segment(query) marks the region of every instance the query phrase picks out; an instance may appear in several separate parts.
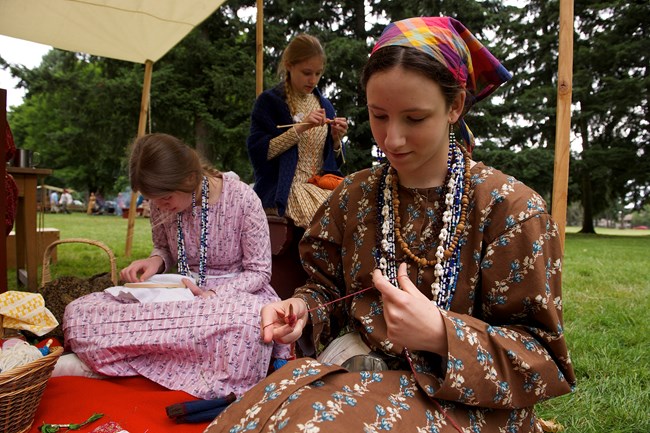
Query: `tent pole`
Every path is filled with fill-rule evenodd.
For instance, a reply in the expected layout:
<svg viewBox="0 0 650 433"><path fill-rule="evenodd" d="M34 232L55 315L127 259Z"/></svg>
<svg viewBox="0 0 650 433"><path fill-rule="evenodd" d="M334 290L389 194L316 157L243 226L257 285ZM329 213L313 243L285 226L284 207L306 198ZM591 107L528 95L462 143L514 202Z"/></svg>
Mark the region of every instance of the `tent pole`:
<svg viewBox="0 0 650 433"><path fill-rule="evenodd" d="M257 0L256 4L257 8L256 35L256 96L259 96L263 91L263 20L263 0Z"/></svg>
<svg viewBox="0 0 650 433"><path fill-rule="evenodd" d="M137 137L141 137L145 134L149 108L150 91L151 87L153 63L151 60L146 60L142 95ZM137 212L137 191L132 191L131 193L128 220L127 234L125 252L125 257L130 257L132 248L133 235L135 219Z"/></svg>
<svg viewBox="0 0 650 433"><path fill-rule="evenodd" d="M572 86L573 44L573 20L574 8L573 0L560 0L559 29L559 55L556 118L556 134L552 202L552 215L559 228L562 250L564 251L568 190L568 181L570 153L571 108Z"/></svg>

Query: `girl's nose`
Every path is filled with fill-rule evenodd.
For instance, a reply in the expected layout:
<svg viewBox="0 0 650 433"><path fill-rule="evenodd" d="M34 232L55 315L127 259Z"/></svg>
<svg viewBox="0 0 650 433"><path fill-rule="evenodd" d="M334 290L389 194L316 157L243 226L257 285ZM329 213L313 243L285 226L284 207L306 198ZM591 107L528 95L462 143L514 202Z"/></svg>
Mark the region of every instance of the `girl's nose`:
<svg viewBox="0 0 650 433"><path fill-rule="evenodd" d="M386 129L386 134L384 142L385 149L393 152L403 146L406 142L405 135L403 132L401 127L395 122L388 122Z"/></svg>

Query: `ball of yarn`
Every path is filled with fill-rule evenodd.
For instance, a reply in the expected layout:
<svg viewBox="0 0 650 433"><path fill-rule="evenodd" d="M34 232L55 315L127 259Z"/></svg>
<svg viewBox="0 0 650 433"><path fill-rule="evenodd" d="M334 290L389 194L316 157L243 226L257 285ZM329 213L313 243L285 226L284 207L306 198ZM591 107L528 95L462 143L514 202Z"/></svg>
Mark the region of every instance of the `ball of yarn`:
<svg viewBox="0 0 650 433"><path fill-rule="evenodd" d="M4 372L36 360L42 357L43 355L39 349L25 342L20 342L7 349L0 351L0 372Z"/></svg>

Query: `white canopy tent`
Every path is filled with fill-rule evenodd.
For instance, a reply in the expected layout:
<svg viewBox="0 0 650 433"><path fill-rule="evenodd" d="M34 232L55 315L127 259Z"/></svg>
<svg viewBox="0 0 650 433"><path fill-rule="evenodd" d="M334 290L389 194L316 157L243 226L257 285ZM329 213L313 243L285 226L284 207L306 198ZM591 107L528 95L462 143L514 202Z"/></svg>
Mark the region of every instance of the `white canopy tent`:
<svg viewBox="0 0 650 433"><path fill-rule="evenodd" d="M22 0L0 0L0 34L49 45L60 49L144 64L148 61L156 62L188 34L194 28L214 12L226 0Z"/></svg>

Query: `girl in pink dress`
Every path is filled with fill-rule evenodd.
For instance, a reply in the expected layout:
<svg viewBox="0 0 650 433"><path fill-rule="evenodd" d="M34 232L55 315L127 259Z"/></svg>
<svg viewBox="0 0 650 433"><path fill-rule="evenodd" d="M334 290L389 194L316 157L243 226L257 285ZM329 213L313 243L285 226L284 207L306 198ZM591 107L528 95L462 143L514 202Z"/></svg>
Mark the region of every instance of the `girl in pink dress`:
<svg viewBox="0 0 650 433"><path fill-rule="evenodd" d="M252 189L234 176L222 174L203 161L196 151L174 137L163 134L150 134L135 140L130 159L131 187L150 200L153 250L148 258L137 260L121 271L121 279L126 282L144 281L155 274L173 271L192 278L182 280L195 295L194 300L144 303L122 301L104 292L89 294L74 301L66 308L63 325L66 345L95 372L111 376L142 375L170 389L181 390L200 398L209 399L225 396L232 392L239 396L266 376L271 356L288 357L289 346L266 344L260 340L260 309L264 304L280 299L270 285L271 254L267 220L260 201Z"/></svg>

